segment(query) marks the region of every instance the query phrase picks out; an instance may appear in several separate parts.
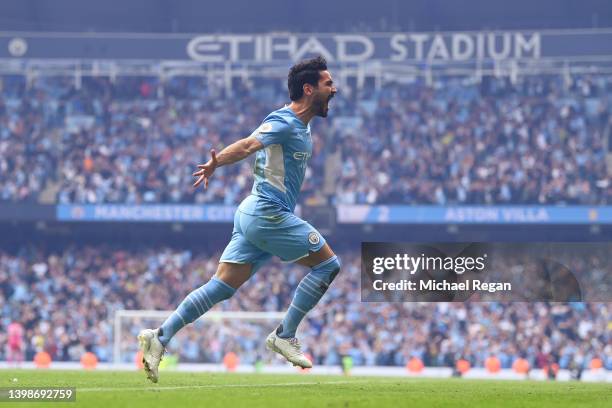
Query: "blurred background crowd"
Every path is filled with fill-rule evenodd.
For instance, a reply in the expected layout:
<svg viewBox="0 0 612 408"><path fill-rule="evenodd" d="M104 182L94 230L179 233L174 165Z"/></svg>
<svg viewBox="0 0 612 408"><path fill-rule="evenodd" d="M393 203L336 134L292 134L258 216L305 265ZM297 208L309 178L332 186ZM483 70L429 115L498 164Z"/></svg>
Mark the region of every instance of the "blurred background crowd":
<svg viewBox="0 0 612 408"><path fill-rule="evenodd" d="M607 204L612 197L612 184L605 168L605 140L612 104L612 76L550 76L527 77L514 84L507 79L486 78L482 81L442 79L429 86L419 81L407 85L393 84L377 88L340 87L338 96L331 102L330 119L312 122L314 148L302 194L302 203L315 204ZM77 88L72 77L27 78L23 76L0 76L0 201L56 203L238 203L252 188L251 162L218 169L207 190L191 191L191 175L196 164L208 160L210 147L218 150L255 130L268 113L289 102L283 81L255 80L235 86L232 94L195 77L175 77L163 82L146 77L84 78Z"/></svg>
<svg viewBox="0 0 612 408"><path fill-rule="evenodd" d="M612 185L606 171L604 138L609 130L612 101L612 76L578 76L570 78L557 76L526 77L514 84L505 79L486 78L481 82L445 79L430 85L418 82L357 90L347 86L333 99L330 119L313 121L314 150L302 193L302 204L608 204L612 196ZM288 102L283 82L260 80L234 87L232 94L199 78L179 77L164 81L146 77L84 78L78 88L71 77L33 78L5 76L0 78L0 201L27 203L219 203L235 205L251 191L252 177L251 162L218 169L207 190L192 191L190 175L195 165L207 159L209 148L220 149L255 130L269 111ZM607 303L359 303L359 255L353 250L343 254L343 273L300 329L302 342L317 364L339 364L344 356L351 356L356 365L403 365L416 356L428 366L453 366L458 359L467 359L474 366L481 366L494 354L506 369L518 358L526 358L534 368L557 362L561 368L587 367L593 358L601 359L607 369L612 369L611 309ZM58 251L45 250L42 246L25 245L12 252L0 250L0 361L9 357L11 321L21 325L26 360L43 350L59 361L78 360L85 350L94 352L101 361L112 361L113 313L121 309L171 310L191 290L205 282L215 271L219 253L154 247L121 249L104 245L78 246L71 244ZM235 351L246 364L267 358L261 343L270 327L237 321L220 324L204 323L191 326L173 341L170 351L186 362L220 362L228 351ZM304 270L300 267L273 263L260 271L237 295L216 309L236 311L285 311ZM121 359L133 362L136 350L132 340L143 321L125 322Z"/></svg>
<svg viewBox="0 0 612 408"><path fill-rule="evenodd" d="M356 252L340 253L343 263L343 270L319 305L310 313L298 332L304 347L317 364L338 365L343 356L351 356L355 365L404 365L413 357L418 357L427 366L454 366L457 359L467 359L474 367L482 367L488 357L495 356L500 360L502 368L509 368L517 358L525 358L533 368L541 368L555 362L562 368L588 368L592 359L600 359L607 369L612 369L611 309L608 303L483 302L465 303L360 303L360 258ZM218 253L161 247L124 250L108 246L72 246L58 252L31 246L21 248L18 253L0 252L0 361L7 358L9 340L7 327L17 321L23 328L23 350L28 361L39 351L47 351L55 361L78 361L86 350L94 352L101 361L113 361L113 312L122 309L173 310L188 292L207 281L216 271ZM234 351L245 365L271 358L262 346L266 334L277 322L228 321L223 323L203 322L188 327L170 343L169 352L178 356L181 362L221 362L226 352ZM307 270L303 267L273 262L264 267L231 298L213 309L228 311L285 311L291 300L294 288ZM144 321L127 319L123 322L121 359L125 362L134 362L136 349L135 337Z"/></svg>

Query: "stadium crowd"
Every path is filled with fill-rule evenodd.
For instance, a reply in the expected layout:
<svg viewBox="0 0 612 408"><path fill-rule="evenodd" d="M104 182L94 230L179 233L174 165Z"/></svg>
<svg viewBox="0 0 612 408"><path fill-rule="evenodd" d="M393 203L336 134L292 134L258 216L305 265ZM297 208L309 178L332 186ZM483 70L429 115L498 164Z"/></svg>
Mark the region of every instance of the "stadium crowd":
<svg viewBox="0 0 612 408"><path fill-rule="evenodd" d="M523 78L517 85L503 79L487 78L481 83L442 79L431 87L420 82L358 90L345 86L331 103L330 120L313 121L314 153L310 163L301 199L314 203L371 204L608 204L612 195L612 187L605 166L604 130L610 119L612 95L612 76L578 76L569 81L559 76ZM46 192L48 202L71 203L238 203L250 190L252 183L250 162L219 169L207 190L191 191L191 174L197 164L207 160L210 147L219 150L239 138L249 135L270 111L289 101L281 81L235 86L233 95L198 78L177 77L161 83L156 78L84 78L78 89L72 77L38 78L28 81L22 76L0 77L0 201L41 201ZM326 169L335 179L331 191L322 191L327 162L339 166Z"/></svg>
<svg viewBox="0 0 612 408"><path fill-rule="evenodd" d="M319 305L310 313L298 332L305 349L318 364L339 365L343 356L351 356L355 365L404 365L413 357L418 357L428 366L453 366L458 359L466 359L475 367L483 366L487 358L493 355L499 359L503 368L510 367L518 357L526 358L532 368L540 368L554 360L562 368L588 367L592 358L599 358L607 369L612 369L612 310L609 303L514 303L502 302L448 303L360 303L360 258L353 253L342 253L343 270ZM113 321L114 311L122 309L147 309L172 310L188 292L202 284L215 273L218 254L166 248L129 250L106 247L76 246L57 252L45 251L38 247L24 247L17 253L0 252L0 360L6 359L9 353L7 329L12 322L23 325L23 351L27 360L31 360L36 352L46 350L55 361L78 361L85 351L93 351L100 361L112 361ZM184 362L221 362L227 352L234 351L245 364L269 359L272 353L264 351L263 344L266 334L278 322L258 323L243 321L202 322L188 327L172 340L169 351ZM236 295L212 310L239 311L285 311L291 300L293 290L306 271L303 267L273 262L260 270ZM135 336L145 320L124 320L121 343L123 362L134 362L136 350Z"/></svg>
<svg viewBox="0 0 612 408"><path fill-rule="evenodd" d="M449 79L428 86L420 82L359 90L344 86L333 100L330 119L312 122L314 147L301 197L310 203L365 204L610 204L612 185L606 171L604 137L612 106L612 76L567 77L523 77L518 84L488 77L481 84ZM71 77L35 78L0 76L0 201L70 203L212 203L237 204L252 188L252 170L249 162L218 169L207 190L191 191L191 174L196 164L206 160L210 148L219 149L252 132L269 111L289 101L280 81L235 86L233 95L198 78L172 78L161 84L158 79L138 77L84 78L78 89ZM300 339L317 364L340 364L343 356L351 356L355 365L402 365L415 356L429 366L452 366L461 357L480 367L490 355L496 355L505 369L521 356L536 368L555 360L561 368L584 366L597 356L612 370L611 309L607 303L367 303L359 302L359 256L343 254L343 273L300 329ZM219 254L162 248L124 250L108 247L75 246L56 252L25 246L17 254L0 250L0 361L8 357L14 344L8 333L20 333L11 322L23 326L24 355L29 361L37 351L46 350L58 361L79 360L84 351L93 351L102 362L112 360L113 312L122 309L171 310L190 291L213 276ZM268 326L237 321L191 325L172 341L170 351L183 361L220 362L227 351L235 351L246 364L270 357L262 348ZM271 262L218 310L284 311L305 269ZM122 340L122 360L132 362L136 351L134 337L145 321L126 322ZM334 189L321 189L332 175Z"/></svg>

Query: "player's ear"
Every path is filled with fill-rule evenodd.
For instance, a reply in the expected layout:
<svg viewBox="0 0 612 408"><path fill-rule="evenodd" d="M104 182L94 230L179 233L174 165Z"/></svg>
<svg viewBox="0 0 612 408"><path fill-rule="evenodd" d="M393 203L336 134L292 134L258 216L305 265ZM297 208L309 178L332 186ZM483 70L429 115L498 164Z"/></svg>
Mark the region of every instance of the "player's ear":
<svg viewBox="0 0 612 408"><path fill-rule="evenodd" d="M313 94L314 89L313 85L309 84L310 83L305 83L303 86L303 93L305 96L309 96Z"/></svg>

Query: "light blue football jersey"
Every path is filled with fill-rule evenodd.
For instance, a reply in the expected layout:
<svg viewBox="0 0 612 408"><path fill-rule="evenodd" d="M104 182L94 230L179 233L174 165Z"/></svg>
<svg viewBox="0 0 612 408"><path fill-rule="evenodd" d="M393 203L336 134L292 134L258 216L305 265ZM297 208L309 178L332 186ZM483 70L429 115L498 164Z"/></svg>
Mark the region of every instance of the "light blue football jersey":
<svg viewBox="0 0 612 408"><path fill-rule="evenodd" d="M251 194L239 205L239 210L246 214L257 215L265 215L281 211L294 211L305 174L308 160L312 154L312 142L310 126L303 123L288 106L269 114L253 134L265 147L256 153L254 168L254 183Z"/></svg>

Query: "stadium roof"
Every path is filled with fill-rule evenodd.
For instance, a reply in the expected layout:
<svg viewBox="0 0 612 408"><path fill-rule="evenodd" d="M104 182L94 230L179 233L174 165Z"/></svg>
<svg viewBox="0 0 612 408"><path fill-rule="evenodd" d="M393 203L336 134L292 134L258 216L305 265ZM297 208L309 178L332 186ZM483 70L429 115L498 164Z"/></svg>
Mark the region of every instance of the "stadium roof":
<svg viewBox="0 0 612 408"><path fill-rule="evenodd" d="M215 2L195 0L107 0L99 3L79 0L5 0L0 3L0 31L33 31L165 32L259 32L278 31L301 32L327 32L408 31L504 29L597 28L612 26L612 3L608 0L516 0L512 1L470 0L423 0L407 1L397 0L353 1L342 0L332 1L321 0L297 1L275 0L230 0Z"/></svg>

